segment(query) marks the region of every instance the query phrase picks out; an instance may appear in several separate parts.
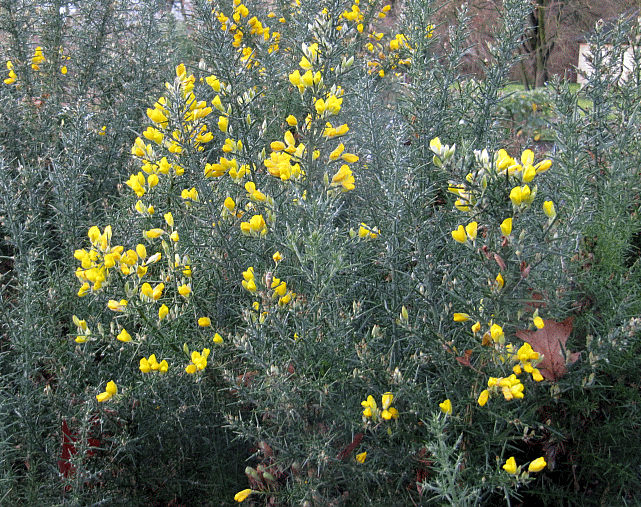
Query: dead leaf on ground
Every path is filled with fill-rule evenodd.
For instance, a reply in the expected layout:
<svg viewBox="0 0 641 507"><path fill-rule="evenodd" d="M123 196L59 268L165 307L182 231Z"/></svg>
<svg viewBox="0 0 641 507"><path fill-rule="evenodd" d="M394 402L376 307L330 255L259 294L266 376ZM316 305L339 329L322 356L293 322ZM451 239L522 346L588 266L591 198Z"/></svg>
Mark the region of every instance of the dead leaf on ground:
<svg viewBox="0 0 641 507"><path fill-rule="evenodd" d="M522 340L530 344L533 350L539 353L543 358L537 367L545 379L552 381L556 381L564 375L567 371L566 366L574 363L578 358L581 353L572 353L565 348L566 342L573 328L573 323L574 317L568 317L564 322L558 322L551 320L544 320L545 327L536 331L522 330L516 331L516 336Z"/></svg>

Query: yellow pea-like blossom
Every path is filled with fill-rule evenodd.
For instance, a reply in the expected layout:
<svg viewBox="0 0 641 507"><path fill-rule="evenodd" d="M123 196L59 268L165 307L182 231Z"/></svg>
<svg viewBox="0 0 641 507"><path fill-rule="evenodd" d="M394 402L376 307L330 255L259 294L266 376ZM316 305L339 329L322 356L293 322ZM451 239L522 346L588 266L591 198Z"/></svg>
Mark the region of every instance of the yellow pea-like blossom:
<svg viewBox="0 0 641 507"><path fill-rule="evenodd" d="M225 116L220 116L218 122L218 127L222 132L226 133L228 130L228 118Z"/></svg>
<svg viewBox="0 0 641 507"><path fill-rule="evenodd" d="M332 181L331 186L340 186L342 191L345 192L355 189L355 179L351 170L347 164L343 164L337 173L332 177Z"/></svg>
<svg viewBox="0 0 641 507"><path fill-rule="evenodd" d="M514 457L510 457L505 463L502 467L504 470L510 474L515 475L517 472L517 465Z"/></svg>
<svg viewBox="0 0 641 507"><path fill-rule="evenodd" d="M450 232L454 240L460 243L466 243L467 239L467 235L465 229L463 225L459 225L457 229L456 229Z"/></svg>
<svg viewBox="0 0 641 507"><path fill-rule="evenodd" d="M365 461L367 456L367 452L363 452L358 454L355 456L357 462L363 464Z"/></svg>
<svg viewBox="0 0 641 507"><path fill-rule="evenodd" d="M249 496L253 493L253 490L249 489L245 489L235 494L234 499L237 502L242 502Z"/></svg>
<svg viewBox="0 0 641 507"><path fill-rule="evenodd" d="M528 471L531 472L538 472L544 469L547 465L546 461L545 461L544 457L539 457L530 463L528 467Z"/></svg>
<svg viewBox="0 0 641 507"><path fill-rule="evenodd" d="M502 327L497 324L492 324L490 328L490 333L492 338L495 343L499 343L501 344L505 341L505 336Z"/></svg>
<svg viewBox="0 0 641 507"><path fill-rule="evenodd" d="M130 342L132 339L131 335L123 328L119 334L118 333L117 338L119 341L126 342Z"/></svg>
<svg viewBox="0 0 641 507"><path fill-rule="evenodd" d="M207 327L211 326L211 322L210 318L206 317L200 317L198 320L198 325L201 327Z"/></svg>
<svg viewBox="0 0 641 507"><path fill-rule="evenodd" d="M452 405L451 400L447 399L438 405L443 413L447 414L451 414L452 412Z"/></svg>
<svg viewBox="0 0 641 507"><path fill-rule="evenodd" d="M465 227L468 238L473 241L476 239L478 226L477 221L476 223L475 221L470 223Z"/></svg>
<svg viewBox="0 0 641 507"><path fill-rule="evenodd" d="M165 233L166 232L162 229L158 228L154 228L143 232L143 236L149 239L155 239L161 236L161 235Z"/></svg>
<svg viewBox="0 0 641 507"><path fill-rule="evenodd" d="M117 394L118 390L117 386L114 381L109 381L106 386L105 391L97 395L96 398L98 402L104 402L110 399Z"/></svg>
<svg viewBox="0 0 641 507"><path fill-rule="evenodd" d="M513 220L510 216L510 218L507 218L502 222L500 227L501 229L502 234L506 237L510 236L510 235L512 231L512 226Z"/></svg>

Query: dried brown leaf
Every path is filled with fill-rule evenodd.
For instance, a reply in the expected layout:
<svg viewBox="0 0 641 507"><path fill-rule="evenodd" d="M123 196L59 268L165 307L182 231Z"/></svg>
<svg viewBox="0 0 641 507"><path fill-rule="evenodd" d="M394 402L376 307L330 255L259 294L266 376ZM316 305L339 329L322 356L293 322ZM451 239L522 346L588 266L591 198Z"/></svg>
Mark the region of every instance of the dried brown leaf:
<svg viewBox="0 0 641 507"><path fill-rule="evenodd" d="M578 358L581 353L572 353L564 347L573 328L573 323L574 317L570 317L562 322L558 322L551 320L544 320L545 327L536 331L522 330L516 331L516 336L531 345L533 350L539 353L543 360L539 363L538 368L545 379L552 381L556 381L564 375L567 371L567 366L574 363Z"/></svg>

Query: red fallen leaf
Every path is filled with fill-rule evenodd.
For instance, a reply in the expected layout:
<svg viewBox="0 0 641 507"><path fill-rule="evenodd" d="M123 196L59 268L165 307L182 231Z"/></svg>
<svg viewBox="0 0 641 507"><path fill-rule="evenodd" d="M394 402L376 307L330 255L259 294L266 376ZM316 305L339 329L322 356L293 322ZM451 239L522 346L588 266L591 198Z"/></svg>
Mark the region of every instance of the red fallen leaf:
<svg viewBox="0 0 641 507"><path fill-rule="evenodd" d="M494 259L497 263L501 269L501 270L505 271L506 269L506 265L503 259L496 253L494 253Z"/></svg>
<svg viewBox="0 0 641 507"><path fill-rule="evenodd" d="M359 432L354 437L351 443L349 444L338 454L337 459L343 461L347 459L360 443L363 437L363 433Z"/></svg>
<svg viewBox="0 0 641 507"><path fill-rule="evenodd" d="M464 352L464 355L460 357L456 357L456 359L460 364L464 366L471 367L470 358L472 353L472 349L469 349Z"/></svg>
<svg viewBox="0 0 641 507"><path fill-rule="evenodd" d="M77 432L70 430L66 421L63 418L61 428L63 436L62 451L60 458L58 462L59 469L62 475L67 478L71 476L75 473L75 468L71 461L72 456L77 455L77 450L75 444L79 440ZM88 438L87 443L90 447L86 451L86 456L89 457L94 455L92 448L98 448L101 444L99 440L94 438Z"/></svg>
<svg viewBox="0 0 641 507"><path fill-rule="evenodd" d="M580 355L580 353L572 353L565 349L566 342L573 328L573 323L574 317L569 317L564 321L559 323L552 320L544 320L545 327L536 331L522 330L516 331L516 336L531 345L532 349L540 354L543 358L537 367L544 378L551 381L556 381L564 375L567 371L566 366L574 363Z"/></svg>

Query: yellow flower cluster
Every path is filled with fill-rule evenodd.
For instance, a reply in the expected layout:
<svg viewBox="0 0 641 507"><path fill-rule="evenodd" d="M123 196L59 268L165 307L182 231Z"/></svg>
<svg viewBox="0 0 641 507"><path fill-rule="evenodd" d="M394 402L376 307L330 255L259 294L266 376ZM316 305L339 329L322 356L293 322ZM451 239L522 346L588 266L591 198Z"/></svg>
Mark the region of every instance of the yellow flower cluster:
<svg viewBox="0 0 641 507"><path fill-rule="evenodd" d="M387 70L397 71L397 75L400 75L399 70L406 69L412 62L412 57L414 50L408 41L406 36L401 33L397 34L393 37L389 37L389 41L385 42L386 36L384 33L373 31L368 34L369 42L364 46L373 58L366 63L369 75L376 73L380 77L384 77Z"/></svg>
<svg viewBox="0 0 641 507"><path fill-rule="evenodd" d="M243 287L250 292L254 293L257 291L257 287L255 278L254 273L254 268L250 266L247 270L242 273L244 279L242 282Z"/></svg>
<svg viewBox="0 0 641 507"><path fill-rule="evenodd" d="M190 364L186 366L185 371L189 374L193 374L199 371L204 370L207 365L207 359L210 353L210 349L204 348L202 352L194 351L191 354L191 360Z"/></svg>
<svg viewBox="0 0 641 507"><path fill-rule="evenodd" d="M42 47L39 46L35 48L35 50L34 55L31 60L32 61L31 66L34 71L39 71L40 69L39 65L42 63L46 62L46 58L44 56L43 52Z"/></svg>
<svg viewBox="0 0 641 507"><path fill-rule="evenodd" d="M465 226L459 225L457 229L452 231L451 233L454 240L460 243L465 243L469 240L474 242L477 236L477 231L478 225L476 221L474 221Z"/></svg>
<svg viewBox="0 0 641 507"><path fill-rule="evenodd" d="M376 239L380 233L379 229L376 227L372 228L364 223L361 223L358 230L358 237L362 239L370 240L372 239Z"/></svg>
<svg viewBox="0 0 641 507"><path fill-rule="evenodd" d="M533 379L537 382L541 382L544 378L535 366L539 363L541 359L539 353L534 351L529 343L524 343L518 350L516 354L511 354L512 361L519 362L513 368L514 373L518 375L525 371L531 374ZM509 354L513 348L510 343L506 348Z"/></svg>
<svg viewBox="0 0 641 507"><path fill-rule="evenodd" d="M293 298L296 297L297 294L288 289L287 283L279 278L273 276L272 272L267 272L264 277L265 287L270 294L272 298L278 298L278 305L282 307L290 303ZM251 293L257 292L258 288L253 267L249 267L243 274L242 286ZM279 257L274 254L274 261Z"/></svg>
<svg viewBox="0 0 641 507"><path fill-rule="evenodd" d="M521 466L517 466L516 461L514 457L509 457L506 461L502 468L508 473L512 475L518 475L521 470ZM544 469L548 465L543 457L539 457L531 462L528 467L527 472L534 473L538 472Z"/></svg>
<svg viewBox="0 0 641 507"><path fill-rule="evenodd" d="M131 153L142 162L141 171L130 176L126 183L140 198L159 183L161 176L172 173L178 176L184 174L184 169L178 162L177 157L186 150L203 151L203 145L213 140L213 133L208 130L204 119L212 113L213 109L204 101L197 100L193 92L195 80L193 75L188 76L184 64L179 64L176 69L176 85L179 91L180 99L177 103L172 103L166 96L161 96L152 108L147 108L147 115L154 125L147 128L143 135L150 143L146 143L141 137L136 138ZM168 151L175 159L171 162L166 156L158 157L153 145ZM180 119L180 125L173 125L172 117Z"/></svg>
<svg viewBox="0 0 641 507"><path fill-rule="evenodd" d="M103 402L107 401L117 394L118 390L117 386L114 381L109 381L106 386L105 391L95 396L98 402Z"/></svg>
<svg viewBox="0 0 641 507"><path fill-rule="evenodd" d="M156 371L162 374L166 373L168 370L168 364L166 360L162 360L159 364L157 361L155 354L151 354L148 359L144 357L140 359L139 366L140 371L144 373L148 373L152 371Z"/></svg>
<svg viewBox="0 0 641 507"><path fill-rule="evenodd" d="M373 396L369 395L367 399L361 402L361 406L364 406L363 415L363 420L366 421L370 420L375 423L380 419L386 420L397 419L399 415L399 413L397 409L391 406L393 402L394 397L391 392L385 392L381 398L381 408L379 408Z"/></svg>
<svg viewBox="0 0 641 507"><path fill-rule="evenodd" d="M488 389L482 391L478 399L478 403L481 407L485 405L491 395L495 395L499 393L503 394L504 398L509 401L513 399L520 399L524 397L524 386L514 373L508 377L504 378L502 377L491 377L488 381Z"/></svg>
<svg viewBox="0 0 641 507"><path fill-rule="evenodd" d="M220 25L220 30L233 36L232 46L237 48L241 61L247 69L260 66L260 52L266 45L268 54L278 51L281 36L279 32L272 30L255 16L250 17L250 10L239 0L234 0L231 18L221 11L214 9L213 11Z"/></svg>
<svg viewBox="0 0 641 507"><path fill-rule="evenodd" d="M7 70L9 71L8 76L8 78L4 79L4 83L8 85L14 84L17 79L17 76L14 70L14 67L12 61L8 60L6 63Z"/></svg>
<svg viewBox="0 0 641 507"><path fill-rule="evenodd" d="M262 214L253 215L248 222L244 221L240 223L240 228L242 233L247 236L265 236L267 233L267 226L264 218Z"/></svg>
<svg viewBox="0 0 641 507"><path fill-rule="evenodd" d="M72 319L77 328L78 333L75 339L75 343L85 343L90 335L91 337L91 331L85 319L80 319L75 315L73 315Z"/></svg>
<svg viewBox="0 0 641 507"><path fill-rule="evenodd" d="M89 229L88 234L91 244L91 249L88 251L84 249L79 249L74 252L74 257L81 262L81 267L76 269L76 275L83 284L78 293L79 297L87 294L90 289L94 291L100 290L107 279L110 269L114 267L122 261L126 264L127 259L122 260L123 246L111 246L112 231L111 226L106 226L102 234L97 226L94 226Z"/></svg>
<svg viewBox="0 0 641 507"><path fill-rule="evenodd" d="M342 192L346 192L355 189L355 179L352 172L350 168L347 164L343 164L340 168L338 172L332 177L331 183L331 187L339 187Z"/></svg>

